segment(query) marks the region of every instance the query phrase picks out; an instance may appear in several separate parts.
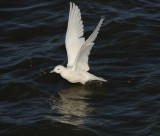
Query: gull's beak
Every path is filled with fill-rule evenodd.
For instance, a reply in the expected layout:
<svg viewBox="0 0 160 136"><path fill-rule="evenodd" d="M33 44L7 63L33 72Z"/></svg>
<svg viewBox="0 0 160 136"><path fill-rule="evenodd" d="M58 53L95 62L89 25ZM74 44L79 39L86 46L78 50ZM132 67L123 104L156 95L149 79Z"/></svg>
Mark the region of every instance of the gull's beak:
<svg viewBox="0 0 160 136"><path fill-rule="evenodd" d="M50 71L50 73L54 73L55 72L54 69Z"/></svg>

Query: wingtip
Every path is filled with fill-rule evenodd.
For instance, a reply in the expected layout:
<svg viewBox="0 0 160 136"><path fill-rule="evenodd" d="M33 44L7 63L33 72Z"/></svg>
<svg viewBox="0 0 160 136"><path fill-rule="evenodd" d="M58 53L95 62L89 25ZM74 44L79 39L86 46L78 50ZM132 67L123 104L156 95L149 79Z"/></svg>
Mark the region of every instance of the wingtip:
<svg viewBox="0 0 160 136"><path fill-rule="evenodd" d="M73 7L74 5L75 7L75 3L71 2Z"/></svg>
<svg viewBox="0 0 160 136"><path fill-rule="evenodd" d="M104 21L105 17L104 15L100 17L102 18L100 19L103 19Z"/></svg>
<svg viewBox="0 0 160 136"><path fill-rule="evenodd" d="M77 5L75 3L70 1L70 5L75 6Z"/></svg>
<svg viewBox="0 0 160 136"><path fill-rule="evenodd" d="M72 6L72 2L70 2L70 8Z"/></svg>

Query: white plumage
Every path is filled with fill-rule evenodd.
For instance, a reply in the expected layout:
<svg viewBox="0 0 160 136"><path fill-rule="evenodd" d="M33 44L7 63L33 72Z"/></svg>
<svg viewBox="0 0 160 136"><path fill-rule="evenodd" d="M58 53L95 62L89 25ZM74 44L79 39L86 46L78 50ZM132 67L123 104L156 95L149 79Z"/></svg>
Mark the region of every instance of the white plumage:
<svg viewBox="0 0 160 136"><path fill-rule="evenodd" d="M85 42L85 38L83 36L84 33L83 22L81 18L81 15L80 10L75 4L70 2L70 7L68 25L66 35L65 43L67 52L68 59L67 68L64 68L66 67L60 65L55 67L54 70L51 71L51 73L54 72L59 73L62 77L71 82L74 83L80 82L80 83L84 84L88 81L93 80L98 80L106 82L106 80L100 77L97 77L92 74L86 71L89 71L88 59L91 50L94 44L94 40L95 40L97 36L101 26L104 19L102 16L97 26L93 32L87 40Z"/></svg>

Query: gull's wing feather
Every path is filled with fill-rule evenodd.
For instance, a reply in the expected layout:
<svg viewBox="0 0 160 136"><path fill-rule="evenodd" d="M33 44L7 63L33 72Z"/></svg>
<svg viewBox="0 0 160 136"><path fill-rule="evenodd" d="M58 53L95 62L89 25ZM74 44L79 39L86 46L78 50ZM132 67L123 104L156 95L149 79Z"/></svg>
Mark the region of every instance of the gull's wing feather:
<svg viewBox="0 0 160 136"><path fill-rule="evenodd" d="M85 43L86 45L90 43L94 42L94 41L96 38L99 32L101 26L105 18L106 17L102 16L97 26L93 32L88 39L87 39Z"/></svg>
<svg viewBox="0 0 160 136"><path fill-rule="evenodd" d="M67 54L68 58L68 62L67 66L70 67L72 67L76 59L77 53L78 55L79 50L83 44L84 44L85 40L83 36L84 31L83 27L83 23L81 19L81 15L80 10L75 4L70 2L70 9L69 14L68 27L67 29L65 42L66 46Z"/></svg>
<svg viewBox="0 0 160 136"><path fill-rule="evenodd" d="M88 71L89 69L88 60L90 52L94 44L94 40L95 40L99 32L99 31L104 19L105 19L105 17L101 17L101 18L97 26L93 32L90 36L81 47L79 51L75 62L73 68L73 70L81 70Z"/></svg>
<svg viewBox="0 0 160 136"><path fill-rule="evenodd" d="M95 43L90 43L86 45L84 45L82 46L79 52L75 63L73 67L74 70L80 70L89 71L89 67L88 62L90 52L94 44Z"/></svg>

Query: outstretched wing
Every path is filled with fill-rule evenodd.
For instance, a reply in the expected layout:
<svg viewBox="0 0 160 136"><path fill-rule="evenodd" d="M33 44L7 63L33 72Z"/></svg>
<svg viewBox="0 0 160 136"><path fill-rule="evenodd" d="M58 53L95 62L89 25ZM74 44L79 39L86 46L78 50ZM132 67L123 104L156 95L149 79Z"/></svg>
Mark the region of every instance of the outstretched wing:
<svg viewBox="0 0 160 136"><path fill-rule="evenodd" d="M75 4L70 2L70 7L68 23L68 27L67 29L65 42L66 46L67 54L68 58L68 62L67 66L70 67L72 67L75 61L77 55L79 51L79 50L83 44L84 44L85 40L83 36L84 31L83 27L83 23L81 19L81 15L80 10Z"/></svg>
<svg viewBox="0 0 160 136"><path fill-rule="evenodd" d="M90 36L81 47L79 51L75 62L73 68L73 70L81 70L88 71L89 69L88 60L90 52L94 44L94 40L95 40L99 32L99 31L104 19L105 19L104 15L103 18L102 16L97 26L93 32Z"/></svg>

